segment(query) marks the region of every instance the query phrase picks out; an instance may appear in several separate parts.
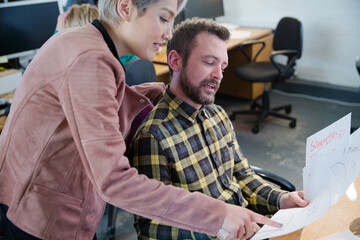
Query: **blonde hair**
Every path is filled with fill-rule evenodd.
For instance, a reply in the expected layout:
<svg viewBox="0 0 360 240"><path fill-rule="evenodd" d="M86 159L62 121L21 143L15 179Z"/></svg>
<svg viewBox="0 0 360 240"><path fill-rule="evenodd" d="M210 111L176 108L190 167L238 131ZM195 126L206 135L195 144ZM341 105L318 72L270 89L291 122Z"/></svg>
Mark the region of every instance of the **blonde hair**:
<svg viewBox="0 0 360 240"><path fill-rule="evenodd" d="M84 4L78 5L80 4L73 4L69 9L69 14L66 18L65 24L65 28L79 27L91 22L95 19L99 18L99 12L97 7L89 4Z"/></svg>
<svg viewBox="0 0 360 240"><path fill-rule="evenodd" d="M116 26L117 25L121 23L121 20L117 12L117 6L118 0L99 0L98 2L99 14L99 19L107 21L111 23ZM150 5L155 3L158 1L162 1L160 0L132 0L133 3L137 8L139 15L141 16ZM177 13L181 12L181 11L185 6L188 0L177 0L178 2L177 9Z"/></svg>

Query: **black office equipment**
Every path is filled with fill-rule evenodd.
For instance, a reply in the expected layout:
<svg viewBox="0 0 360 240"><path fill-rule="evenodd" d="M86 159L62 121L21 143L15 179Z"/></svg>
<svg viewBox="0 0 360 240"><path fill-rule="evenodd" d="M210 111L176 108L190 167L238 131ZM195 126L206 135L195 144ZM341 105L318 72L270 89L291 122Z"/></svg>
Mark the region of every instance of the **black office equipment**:
<svg viewBox="0 0 360 240"><path fill-rule="evenodd" d="M355 64L357 70L360 76L360 55L356 57ZM356 127L352 127L351 129L351 133L355 132L359 127L357 125ZM360 91L360 88L359 89Z"/></svg>
<svg viewBox="0 0 360 240"><path fill-rule="evenodd" d="M31 54L35 50L39 48L53 35L56 25L58 15L63 12L62 8L58 0L36 0L34 1L31 0L27 1L19 1L0 4L0 57L5 55L10 59L17 58Z"/></svg>
<svg viewBox="0 0 360 240"><path fill-rule="evenodd" d="M184 9L179 13L175 20L175 24L176 24L188 18L196 17L207 18L215 19L217 17L224 16L224 13L223 0L189 0L186 5Z"/></svg>
<svg viewBox="0 0 360 240"><path fill-rule="evenodd" d="M256 174L260 176L265 180L278 187L283 190L293 192L291 191L296 191L296 187L290 182L282 177L264 169L258 167L252 166L251 167L251 168Z"/></svg>
<svg viewBox="0 0 360 240"><path fill-rule="evenodd" d="M270 101L268 85L269 82L284 81L294 75L296 69L294 69L296 60L300 58L302 53L302 23L295 18L285 17L280 20L274 33L273 50L270 56L270 62L256 62L256 59L259 54L265 47L265 42L257 41L251 41L243 43L240 47L240 49L248 59L249 63L238 66L235 70L235 74L240 78L246 81L255 83L260 82L265 83L265 88L261 97L262 101L261 105L254 101L251 106L251 110L239 111L234 111L230 117L231 120L235 120L235 116L239 114L251 114L260 115L252 130L253 133L258 133L260 124L264 121L266 117L271 116L290 120L290 127L295 129L296 123L296 119L287 115L278 113L279 110L285 110L286 113L290 113L292 109L291 105L287 105L270 109ZM254 44L259 44L262 46L255 56L252 63L250 57L246 51L245 46L253 45ZM276 57L280 55L287 57L287 63L279 63Z"/></svg>
<svg viewBox="0 0 360 240"><path fill-rule="evenodd" d="M126 84L130 86L132 86L144 83L151 82L156 82L156 74L153 62L148 60L146 60L139 58L135 58L129 62L125 65L126 73Z"/></svg>

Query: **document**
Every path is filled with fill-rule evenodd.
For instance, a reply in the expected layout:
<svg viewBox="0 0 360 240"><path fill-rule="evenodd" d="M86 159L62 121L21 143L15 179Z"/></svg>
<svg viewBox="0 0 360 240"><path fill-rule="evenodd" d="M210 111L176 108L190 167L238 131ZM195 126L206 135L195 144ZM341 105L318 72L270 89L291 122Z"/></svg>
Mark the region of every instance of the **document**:
<svg viewBox="0 0 360 240"><path fill-rule="evenodd" d="M350 144L351 114L349 114L327 127L307 138L306 145L306 164L303 170L303 176L304 198L309 201L312 202L322 188L329 184L334 195L339 191L338 187L345 187L345 189L341 195L345 192L348 186L339 186L337 182L344 178L346 175L346 165L344 164L345 156L343 156L343 152L346 146ZM333 202L335 202L341 197L333 195ZM332 180L332 184L328 183Z"/></svg>
<svg viewBox="0 0 360 240"><path fill-rule="evenodd" d="M274 228L266 225L250 239L255 240L259 240L284 235L300 229L314 222L323 216L327 210L339 200L360 173L360 129L350 135L351 121L351 113L320 131L309 137L306 144L306 165L303 170L304 199L311 201L306 208L297 208L280 210L271 218L283 224L282 229Z"/></svg>
<svg viewBox="0 0 360 240"><path fill-rule="evenodd" d="M249 38L251 36L251 32L250 31L236 30L231 30L230 33L230 38L233 39L240 39Z"/></svg>

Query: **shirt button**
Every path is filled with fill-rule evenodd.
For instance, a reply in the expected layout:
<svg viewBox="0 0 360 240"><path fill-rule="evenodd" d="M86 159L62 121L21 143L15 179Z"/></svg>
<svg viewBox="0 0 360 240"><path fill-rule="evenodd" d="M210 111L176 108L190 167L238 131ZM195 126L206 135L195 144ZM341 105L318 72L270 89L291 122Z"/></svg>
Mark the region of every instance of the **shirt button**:
<svg viewBox="0 0 360 240"><path fill-rule="evenodd" d="M139 102L143 104L144 102L145 104L145 100L144 99L140 99Z"/></svg>
<svg viewBox="0 0 360 240"><path fill-rule="evenodd" d="M222 182L224 185L224 186L229 187L229 184L225 176L223 175L220 177Z"/></svg>

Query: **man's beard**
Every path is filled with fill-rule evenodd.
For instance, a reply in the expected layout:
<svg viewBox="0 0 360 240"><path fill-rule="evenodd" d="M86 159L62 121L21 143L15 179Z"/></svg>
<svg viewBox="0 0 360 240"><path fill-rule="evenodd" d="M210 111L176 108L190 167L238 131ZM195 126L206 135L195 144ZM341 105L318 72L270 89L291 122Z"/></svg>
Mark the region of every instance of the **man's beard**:
<svg viewBox="0 0 360 240"><path fill-rule="evenodd" d="M215 99L215 94L217 91L219 87L219 82L214 79L210 79L208 78L201 81L198 86L196 86L192 85L187 76L187 70L185 67L184 71L181 72L180 77L180 85L185 95L194 102L198 104L205 105L213 103ZM205 84L214 84L215 88L214 87L214 92L208 93L209 94L202 93L202 89Z"/></svg>

